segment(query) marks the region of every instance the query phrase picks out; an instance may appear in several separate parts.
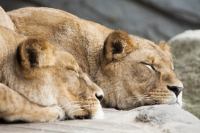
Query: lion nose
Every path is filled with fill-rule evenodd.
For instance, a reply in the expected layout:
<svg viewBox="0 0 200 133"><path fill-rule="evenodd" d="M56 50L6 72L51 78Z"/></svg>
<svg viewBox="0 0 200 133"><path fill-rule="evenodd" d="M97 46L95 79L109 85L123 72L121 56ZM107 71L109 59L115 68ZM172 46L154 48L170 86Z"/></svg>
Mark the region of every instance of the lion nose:
<svg viewBox="0 0 200 133"><path fill-rule="evenodd" d="M102 94L98 95L97 92L95 95L98 100L101 101L102 100L104 96Z"/></svg>
<svg viewBox="0 0 200 133"><path fill-rule="evenodd" d="M167 88L175 93L175 94L177 98L179 94L183 89L185 87L175 86L168 86L167 84Z"/></svg>
<svg viewBox="0 0 200 133"><path fill-rule="evenodd" d="M93 89L95 90L95 94L94 92L96 98L100 101L103 99L104 95L104 94L101 88L94 83L93 84Z"/></svg>

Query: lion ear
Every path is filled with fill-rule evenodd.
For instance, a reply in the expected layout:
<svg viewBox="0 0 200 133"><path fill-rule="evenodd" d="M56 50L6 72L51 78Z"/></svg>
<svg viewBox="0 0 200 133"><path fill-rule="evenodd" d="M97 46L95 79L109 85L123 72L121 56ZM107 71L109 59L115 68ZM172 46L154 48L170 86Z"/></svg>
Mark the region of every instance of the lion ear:
<svg viewBox="0 0 200 133"><path fill-rule="evenodd" d="M49 53L49 49L47 43L44 38L40 37L28 37L25 41L20 44L17 51L17 59L20 65L24 68L28 70L30 70L36 67L39 67L44 65L48 62L46 60L48 59Z"/></svg>
<svg viewBox="0 0 200 133"><path fill-rule="evenodd" d="M133 44L132 39L126 32L119 30L117 31L115 31L110 34L107 38L104 43L103 54L107 61L110 62L114 60L119 60L125 56L126 56L127 53L132 52L130 51L134 48Z"/></svg>
<svg viewBox="0 0 200 133"><path fill-rule="evenodd" d="M168 54L171 59L172 57L172 55L170 51L170 46L164 41L159 41L157 44L164 52Z"/></svg>

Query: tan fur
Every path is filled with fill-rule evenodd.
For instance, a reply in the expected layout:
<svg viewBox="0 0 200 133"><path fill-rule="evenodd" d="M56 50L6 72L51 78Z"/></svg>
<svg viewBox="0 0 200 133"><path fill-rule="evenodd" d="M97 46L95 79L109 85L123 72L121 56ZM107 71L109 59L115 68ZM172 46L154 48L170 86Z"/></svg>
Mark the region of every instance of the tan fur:
<svg viewBox="0 0 200 133"><path fill-rule="evenodd" d="M6 13L3 8L0 7L0 26L2 26L10 29L14 31L14 25L9 17Z"/></svg>
<svg viewBox="0 0 200 133"><path fill-rule="evenodd" d="M168 54L168 55L172 60L172 54L171 54L169 45L164 41L159 41L157 44L164 52Z"/></svg>
<svg viewBox="0 0 200 133"><path fill-rule="evenodd" d="M3 118L8 121L22 120L30 122L50 122L57 121L64 118L64 113L57 105L49 107L40 106L29 101L18 93L7 86L1 83L0 84L0 117Z"/></svg>
<svg viewBox="0 0 200 133"><path fill-rule="evenodd" d="M72 54L80 66L91 78L95 82L103 89L105 96L101 104L105 107L114 107L120 109L125 109L150 104L165 104L163 103L172 104L177 103L181 106L181 92L177 98L175 93L168 89L170 87L175 86L182 89L183 87L182 83L176 76L173 71L173 65L168 45L162 42L157 45L150 41L136 36L129 35L123 31L115 31L93 22L81 19L63 11L49 8L40 8L31 7L27 8L24 8L9 12L8 13L14 24L15 30L19 33L27 35L40 35L56 46Z"/></svg>
<svg viewBox="0 0 200 133"><path fill-rule="evenodd" d="M30 122L51 122L64 119L66 114L68 118L74 119L77 118L102 118L103 114L99 100L96 98L103 97L103 92L99 87L88 78L86 74L82 72L72 55L66 52L61 50L41 37L28 37L18 34L7 28L0 26L0 117L2 117L9 121L20 120L24 120Z"/></svg>

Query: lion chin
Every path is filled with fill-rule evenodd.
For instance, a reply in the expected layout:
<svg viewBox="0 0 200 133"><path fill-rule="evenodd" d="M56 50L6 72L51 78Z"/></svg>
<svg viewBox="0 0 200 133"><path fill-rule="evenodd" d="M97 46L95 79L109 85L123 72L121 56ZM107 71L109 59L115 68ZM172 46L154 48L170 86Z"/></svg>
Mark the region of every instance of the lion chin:
<svg viewBox="0 0 200 133"><path fill-rule="evenodd" d="M12 11L7 13L11 19L15 27L15 32L26 35L37 35L41 36L51 43L63 50L72 54L79 65L82 69L104 92L104 98L101 102L102 107L112 107L118 109L127 109L146 105L165 104L174 104L176 103L182 107L182 95L183 85L174 72L174 70L170 48L166 42L161 41L156 44L153 42L136 36L130 35L121 30L113 30L96 23L79 18L69 13L60 10L49 8L43 8L29 7Z"/></svg>

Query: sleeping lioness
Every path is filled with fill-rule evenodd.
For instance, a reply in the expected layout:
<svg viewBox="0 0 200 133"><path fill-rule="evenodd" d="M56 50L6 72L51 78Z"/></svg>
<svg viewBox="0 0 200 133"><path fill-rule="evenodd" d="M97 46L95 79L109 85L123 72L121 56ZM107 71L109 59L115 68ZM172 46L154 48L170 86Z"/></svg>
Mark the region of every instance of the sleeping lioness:
<svg viewBox="0 0 200 133"><path fill-rule="evenodd" d="M28 37L16 33L10 29L0 26L0 117L2 117L9 121L20 120L31 122L50 122L65 119L65 117L73 119L78 118L102 118L103 114L99 100L100 101L103 97L103 91L94 83L93 83L81 69L71 54L61 50L41 37Z"/></svg>
<svg viewBox="0 0 200 133"><path fill-rule="evenodd" d="M72 54L84 72L88 74L93 81L103 89L105 96L101 103L105 107L113 107L117 109L126 109L145 105L162 104L177 104L182 107L182 92L183 86L180 80L176 76L173 71L174 71L173 64L169 47L164 41L155 44L151 41L135 36L129 35L125 32L120 30L116 31L105 27L99 24L79 18L69 13L60 10L48 8L43 8L29 7L12 11L7 13L10 17L14 24L15 31L21 34L28 35L40 35L59 48Z"/></svg>

